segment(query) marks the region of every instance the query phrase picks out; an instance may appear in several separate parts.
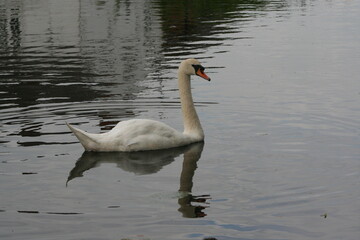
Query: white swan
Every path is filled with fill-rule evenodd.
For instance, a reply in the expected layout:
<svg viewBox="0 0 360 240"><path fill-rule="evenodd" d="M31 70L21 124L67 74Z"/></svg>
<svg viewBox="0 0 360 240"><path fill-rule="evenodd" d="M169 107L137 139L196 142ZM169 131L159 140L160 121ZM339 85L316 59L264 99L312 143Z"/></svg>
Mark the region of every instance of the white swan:
<svg viewBox="0 0 360 240"><path fill-rule="evenodd" d="M178 84L182 111L184 126L184 132L182 133L163 123L157 121L145 119L136 119L119 122L112 130L106 133L98 134L89 133L74 127L67 123L66 124L79 140L86 151L97 151L102 152L117 151L126 152L165 149L182 146L196 142L204 141L204 133L194 106L191 92L190 75L197 75L209 81L211 80L204 72L204 67L195 59L186 59L180 65L178 71Z"/></svg>

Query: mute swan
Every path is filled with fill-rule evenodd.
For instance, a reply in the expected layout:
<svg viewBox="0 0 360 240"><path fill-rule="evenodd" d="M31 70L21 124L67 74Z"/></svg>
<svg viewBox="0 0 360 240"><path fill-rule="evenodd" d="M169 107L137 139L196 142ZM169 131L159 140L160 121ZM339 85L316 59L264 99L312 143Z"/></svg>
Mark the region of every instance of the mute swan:
<svg viewBox="0 0 360 240"><path fill-rule="evenodd" d="M182 112L184 127L184 132L182 133L163 123L157 121L145 119L136 119L119 122L113 129L108 132L100 134L95 134L89 133L74 127L67 123L66 124L79 140L86 151L108 152L113 151L128 152L164 149L182 146L196 142L204 141L204 133L193 103L191 91L190 75L197 75L209 81L211 80L204 72L205 68L195 59L188 59L181 62L178 71L178 83Z"/></svg>

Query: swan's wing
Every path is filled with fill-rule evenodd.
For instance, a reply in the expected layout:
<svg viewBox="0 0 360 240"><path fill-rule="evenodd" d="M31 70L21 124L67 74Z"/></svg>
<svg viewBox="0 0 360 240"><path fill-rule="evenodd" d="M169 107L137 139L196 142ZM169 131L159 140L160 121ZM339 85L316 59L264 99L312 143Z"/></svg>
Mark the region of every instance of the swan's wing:
<svg viewBox="0 0 360 240"><path fill-rule="evenodd" d="M184 135L173 128L161 122L156 121L152 120L142 119L135 119L132 120L121 122L116 126L107 134L107 138L112 140L117 139L119 145L120 141L123 146L125 151L152 150L157 149L161 149L175 147L184 144L185 139Z"/></svg>

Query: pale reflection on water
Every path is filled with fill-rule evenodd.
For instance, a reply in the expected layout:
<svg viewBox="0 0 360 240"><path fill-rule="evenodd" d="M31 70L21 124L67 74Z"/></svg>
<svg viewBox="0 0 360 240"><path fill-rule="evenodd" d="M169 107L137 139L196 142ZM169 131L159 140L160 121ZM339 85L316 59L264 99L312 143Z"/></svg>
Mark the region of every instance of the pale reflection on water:
<svg viewBox="0 0 360 240"><path fill-rule="evenodd" d="M360 233L359 224L360 87L358 79L360 62L359 1L288 1L284 0L180 1L161 0L145 1L37 1L0 1L0 188L2 192L0 204L0 239L203 239L210 236L219 239L357 239ZM201 144L159 152L129 154L113 153L103 154L85 153L65 124L66 120L94 133L108 131L119 121L132 118L150 118L163 121L181 131L182 125L176 78L176 70L180 60L194 56L205 66L212 81L205 84L194 77L192 82L194 99L206 136L205 145Z"/></svg>

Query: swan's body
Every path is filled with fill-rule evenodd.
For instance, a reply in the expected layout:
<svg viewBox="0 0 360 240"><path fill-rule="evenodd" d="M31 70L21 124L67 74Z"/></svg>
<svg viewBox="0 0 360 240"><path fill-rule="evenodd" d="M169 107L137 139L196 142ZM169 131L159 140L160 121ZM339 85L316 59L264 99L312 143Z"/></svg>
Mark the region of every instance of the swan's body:
<svg viewBox="0 0 360 240"><path fill-rule="evenodd" d="M126 152L165 149L182 146L196 142L204 141L204 133L202 128L193 103L191 92L190 75L197 75L205 79L210 80L210 78L204 73L204 69L196 59L187 59L181 63L178 72L178 76L179 90L183 116L184 126L184 132L182 133L167 125L161 122L145 119L136 119L119 122L112 130L106 133L98 134L91 134L67 124L68 126L82 144L86 151L117 151Z"/></svg>
<svg viewBox="0 0 360 240"><path fill-rule="evenodd" d="M125 152L138 151L162 149L181 146L195 142L202 141L204 136L194 136L183 134L163 123L158 121L146 119L133 119L118 123L111 131L101 134L94 134L85 132L70 125L68 125L84 147L86 151L118 151Z"/></svg>

